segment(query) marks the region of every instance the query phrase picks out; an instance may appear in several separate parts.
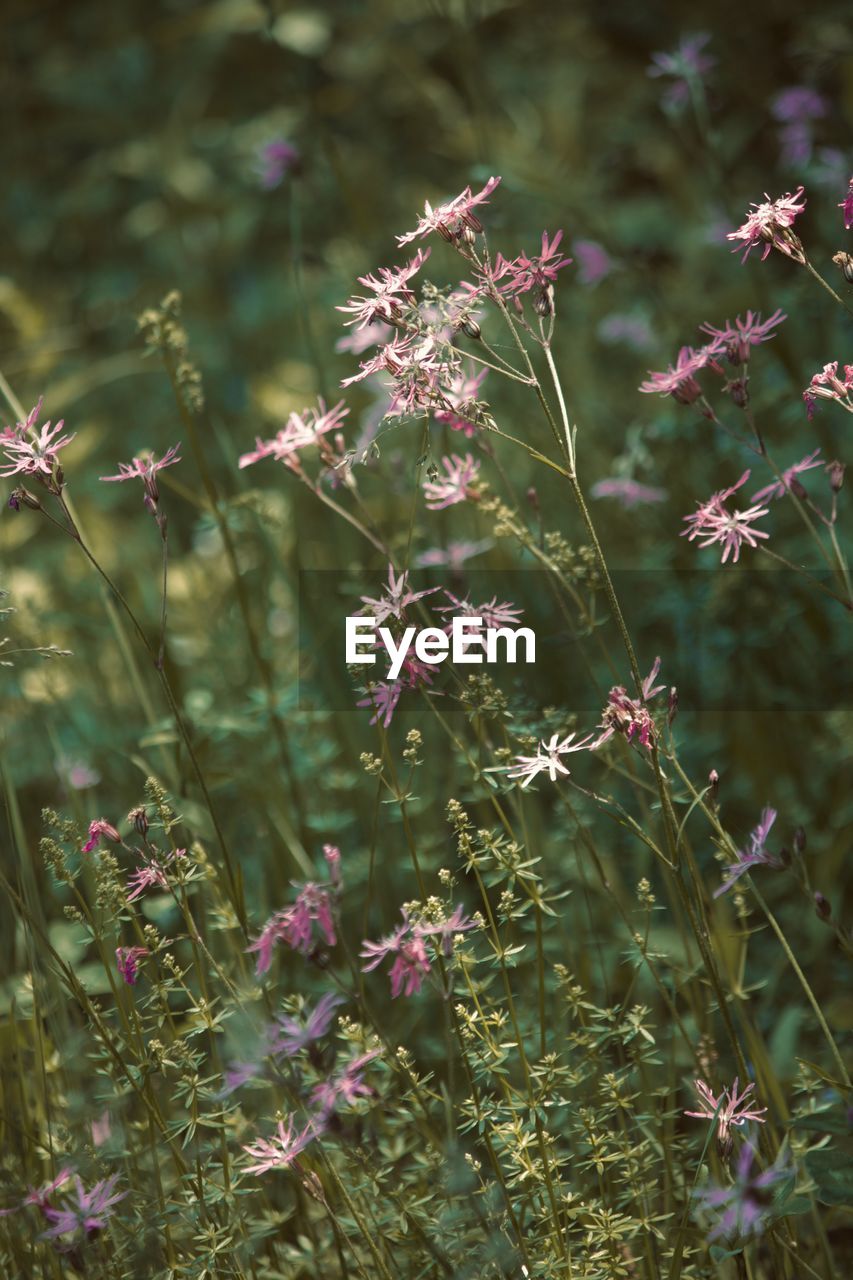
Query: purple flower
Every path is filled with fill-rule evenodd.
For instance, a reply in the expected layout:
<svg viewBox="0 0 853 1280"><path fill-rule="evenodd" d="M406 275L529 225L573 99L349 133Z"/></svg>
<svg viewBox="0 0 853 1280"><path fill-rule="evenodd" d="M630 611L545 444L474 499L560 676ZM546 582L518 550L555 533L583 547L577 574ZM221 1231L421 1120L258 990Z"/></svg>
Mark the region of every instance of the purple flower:
<svg viewBox="0 0 853 1280"><path fill-rule="evenodd" d="M776 120L783 123L817 119L826 115L827 107L826 100L815 90L807 86L794 86L778 92L771 102L771 112Z"/></svg>
<svg viewBox="0 0 853 1280"><path fill-rule="evenodd" d="M575 239L571 245L573 255L578 264L578 281L583 285L593 286L608 276L613 269L614 263L610 256L601 244L594 240L580 239Z"/></svg>
<svg viewBox="0 0 853 1280"><path fill-rule="evenodd" d="M446 474L424 482L423 487L427 508L431 510L441 510L476 496L475 482L481 465L471 454L467 454L462 458L455 454L441 459Z"/></svg>
<svg viewBox="0 0 853 1280"><path fill-rule="evenodd" d="M748 849L736 851L736 861L727 868L724 881L714 893L715 899L728 891L742 875L750 871L754 866L762 865L777 869L781 868L783 864L780 859L768 853L765 847L769 833L777 816L777 812L767 805L762 812L759 823L750 835Z"/></svg>
<svg viewBox="0 0 853 1280"><path fill-rule="evenodd" d="M736 484L715 494L703 504L697 504L697 511L691 515L685 516L684 520L690 527L682 531L681 536L687 536L690 542L699 537L705 539L698 545L703 548L716 544L723 545L722 563L726 563L732 553L733 564L738 561L741 548L744 543L754 549L758 544L757 539L769 538L769 533L751 527L754 521L768 514L768 508L754 505L743 511L730 512L725 505L726 500L747 481L751 472L747 469Z"/></svg>
<svg viewBox="0 0 853 1280"><path fill-rule="evenodd" d="M304 1023L288 1015L277 1015L275 1020L276 1026L270 1041L270 1053L291 1057L316 1040L326 1035L332 1023L336 1008L345 1002L345 998L337 993L327 993L317 1003L313 1011L305 1011Z"/></svg>
<svg viewBox="0 0 853 1280"><path fill-rule="evenodd" d="M49 421L36 432L36 425L43 401L41 397L24 422L17 424L15 428L6 428L0 437L0 447L5 455L5 466L0 475L6 477L18 474L33 476L62 485L61 472L58 456L59 451L75 438L75 434L57 437L64 427L64 420L60 420L52 429Z"/></svg>
<svg viewBox="0 0 853 1280"><path fill-rule="evenodd" d="M762 261L766 259L773 247L800 263L806 262L800 239L790 229L805 206L804 189L801 184L794 194L789 193L773 201L765 192L765 203L753 203L745 222L735 231L728 233L728 240L741 240L745 245L742 261L746 259L753 248L762 247Z"/></svg>
<svg viewBox="0 0 853 1280"><path fill-rule="evenodd" d="M592 486L591 492L592 498L616 498L627 510L639 505L662 502L667 498L667 491L663 489L644 485L628 477L613 477L600 480Z"/></svg>
<svg viewBox="0 0 853 1280"><path fill-rule="evenodd" d="M259 1175L274 1169L289 1167L315 1136L322 1132L322 1123L315 1120L310 1121L299 1134L296 1130L292 1116L287 1121L279 1120L275 1134L269 1139L258 1139L254 1144L243 1145L243 1150L255 1162L245 1166L245 1172Z"/></svg>
<svg viewBox="0 0 853 1280"><path fill-rule="evenodd" d="M292 144L282 139L276 139L262 146L259 156L261 166L260 181L264 190L270 190L279 186L288 171L297 169L301 158L299 150Z"/></svg>
<svg viewBox="0 0 853 1280"><path fill-rule="evenodd" d="M791 491L792 483L795 477L807 471L824 465L822 460L818 460L820 452L820 447L782 472L781 478L764 487L752 495L752 503L761 503L774 499L780 499Z"/></svg>
<svg viewBox="0 0 853 1280"><path fill-rule="evenodd" d="M746 1238L762 1233L770 1215L767 1189L793 1173L790 1164L777 1162L763 1172L754 1174L752 1170L757 1152L753 1145L748 1142L743 1144L738 1157L734 1183L728 1187L709 1187L696 1193L696 1200L702 1209L711 1211L716 1220L709 1234L709 1240L724 1238L733 1240Z"/></svg>
<svg viewBox="0 0 853 1280"><path fill-rule="evenodd" d="M87 1192L80 1178L75 1176L75 1199L66 1202L58 1209L48 1206L43 1209L44 1214L53 1224L42 1238L54 1238L80 1230L89 1235L105 1228L116 1204L126 1197L127 1192L113 1194L119 1175L115 1174L108 1178L97 1182Z"/></svg>
<svg viewBox="0 0 853 1280"><path fill-rule="evenodd" d="M436 231L446 240L451 243L471 234L482 232L483 226L474 210L478 205L488 202L489 197L501 181L501 177L491 177L483 188L477 195L472 195L472 189L469 185L454 199L434 209L426 201L424 214L414 231L397 237L397 242L401 246L417 238L422 238Z"/></svg>
<svg viewBox="0 0 853 1280"><path fill-rule="evenodd" d="M629 313L614 312L603 318L597 328L598 337L607 344L623 344L638 352L646 352L651 350L654 344L654 336L647 320L642 316Z"/></svg>
<svg viewBox="0 0 853 1280"><path fill-rule="evenodd" d="M652 54L652 63L647 69L647 75L653 78L666 76L672 78L673 82L663 94L662 101L665 107L680 109L689 101L691 82L699 80L716 65L716 59L702 51L712 37L706 32L698 32L681 37L678 47L670 52L659 51Z"/></svg>
<svg viewBox="0 0 853 1280"><path fill-rule="evenodd" d="M116 950L117 967L127 985L135 985L137 980L140 961L149 954L148 948L139 946L125 948L120 946Z"/></svg>
<svg viewBox="0 0 853 1280"><path fill-rule="evenodd" d="M706 322L699 327L716 341L711 346L724 348L727 359L733 364L743 364L748 361L751 347L769 340L776 336L772 331L788 317L778 309L766 320L762 322L760 314L747 311L745 319L737 316L734 325L727 321L724 327L718 329Z"/></svg>
<svg viewBox="0 0 853 1280"><path fill-rule="evenodd" d="M722 1153L727 1154L731 1149L732 1142L731 1133L732 1126L741 1127L748 1121L763 1123L767 1108L757 1106L756 1099L751 1096L755 1087L753 1083L749 1083L742 1093L738 1092L739 1081L736 1076L729 1090L725 1088L719 1096L715 1096L704 1081L697 1079L693 1082L702 1108L698 1111L684 1111L688 1117L716 1120L717 1141Z"/></svg>
<svg viewBox="0 0 853 1280"><path fill-rule="evenodd" d="M392 682L380 681L370 684L363 698L356 702L356 707L363 707L372 709L374 714L369 722L370 726L380 722L385 730L389 727L401 695L405 687L402 681L397 680Z"/></svg>

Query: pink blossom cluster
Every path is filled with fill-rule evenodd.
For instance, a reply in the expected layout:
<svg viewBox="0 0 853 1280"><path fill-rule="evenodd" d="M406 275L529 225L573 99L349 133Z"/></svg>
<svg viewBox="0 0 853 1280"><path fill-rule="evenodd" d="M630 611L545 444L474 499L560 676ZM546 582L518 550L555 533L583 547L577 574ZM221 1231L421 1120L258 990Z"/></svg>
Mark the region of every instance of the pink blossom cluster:
<svg viewBox="0 0 853 1280"><path fill-rule="evenodd" d="M276 912L266 923L257 939L246 950L257 954L256 973L258 977L270 969L273 951L277 943L281 942L306 956L315 948L314 932L315 925L321 940L328 946L333 947L337 942L333 910L333 899L329 889L309 881L301 887L294 903Z"/></svg>
<svg viewBox="0 0 853 1280"><path fill-rule="evenodd" d="M70 1251L74 1244L106 1229L116 1206L128 1193L114 1191L120 1175L116 1174L104 1179L97 1181L87 1190L80 1177L75 1175L72 1166L62 1167L54 1179L39 1188L31 1188L21 1203L14 1208L0 1211L0 1216L6 1216L31 1206L36 1207L50 1224L41 1239L56 1240L61 1251ZM55 1195L62 1187L62 1199L55 1203ZM73 1192L66 1185L73 1179Z"/></svg>
<svg viewBox="0 0 853 1280"><path fill-rule="evenodd" d="M630 743L635 736L640 745L650 751L656 740L656 728L647 704L667 687L663 684L655 684L661 665L661 657L656 657L650 672L642 682L640 699L632 698L623 685L611 687L602 716L600 727L602 731L593 749L603 744L616 734L623 736Z"/></svg>
<svg viewBox="0 0 853 1280"><path fill-rule="evenodd" d="M853 413L853 365L844 365L843 376L838 375L838 361L832 361L824 366L822 371L813 375L809 384L803 393L809 419L815 414L817 399L828 399L833 400L849 412Z"/></svg>
<svg viewBox="0 0 853 1280"><path fill-rule="evenodd" d="M662 372L650 372L648 380L640 384L639 391L648 394L671 395L679 404L690 405L703 398L703 390L696 375L706 368L719 375L725 375L720 357L741 367L749 361L752 347L773 339L777 327L788 317L778 309L769 317L763 321L760 314L748 310L744 318L737 316L733 324L727 320L721 328L705 323L699 327L712 338L710 342L697 349L687 346L681 347L675 363ZM702 411L711 418L712 412L707 406ZM734 384L729 383L725 389L733 390Z"/></svg>

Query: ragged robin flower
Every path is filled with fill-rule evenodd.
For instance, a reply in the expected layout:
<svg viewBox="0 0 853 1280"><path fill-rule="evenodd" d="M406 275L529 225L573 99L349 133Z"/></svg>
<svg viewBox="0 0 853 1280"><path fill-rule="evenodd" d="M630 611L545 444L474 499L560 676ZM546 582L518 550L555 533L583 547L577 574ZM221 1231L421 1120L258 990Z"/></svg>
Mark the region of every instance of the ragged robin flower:
<svg viewBox="0 0 853 1280"><path fill-rule="evenodd" d="M805 256L801 240L791 229L796 218L802 213L805 206L804 189L801 184L793 195L789 193L773 201L765 192L765 202L753 203L745 222L736 230L727 234L728 240L741 241L745 246L742 261L746 260L751 250L757 247L762 247L762 261L764 261L774 247L797 262L805 264Z"/></svg>

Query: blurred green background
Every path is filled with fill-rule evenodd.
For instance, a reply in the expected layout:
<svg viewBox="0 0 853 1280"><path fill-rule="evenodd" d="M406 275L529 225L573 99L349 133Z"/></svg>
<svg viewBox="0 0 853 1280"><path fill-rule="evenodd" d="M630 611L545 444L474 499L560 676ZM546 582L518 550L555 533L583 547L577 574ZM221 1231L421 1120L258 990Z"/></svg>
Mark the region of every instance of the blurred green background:
<svg viewBox="0 0 853 1280"><path fill-rule="evenodd" d="M504 181L487 210L490 244L509 255L537 249L542 228L600 243L613 261L607 278L588 286L573 266L560 275L556 348L580 434L584 483L621 472L668 490L667 502L630 513L603 501L595 506L609 558L621 568L718 570L716 556L678 539L682 515L749 465L738 446L675 402L636 393L648 369L665 369L683 343L700 343L699 323L782 306L790 320L753 358L753 401L774 454L786 466L820 444L827 459L842 454L850 425L834 405L807 424L800 390L828 359L850 360L848 319L780 254L742 266L724 238L752 202L806 185L809 203L797 227L821 265L846 244L839 211L850 169L853 44L847 4L575 4L448 0L297 6L240 0L63 4L10 1L4 7L2 264L0 268L0 368L27 409L44 394L44 415L78 434L63 456L69 486L89 539L154 634L158 608L160 542L135 488L97 483L143 447L160 453L184 437L168 382L157 359L144 360L135 317L173 289L181 290L192 358L204 374L204 443L289 738L305 808L297 820L235 601L234 580L184 439L185 464L162 474L171 543L169 668L230 830L239 832L251 895L273 905L312 839L358 843L366 819L357 755L375 743L363 714L313 713L294 707L299 569L385 567L283 470L269 465L238 473L237 457L320 394L333 402L356 357L334 351L342 332L337 311L361 273L404 260L393 237L412 228L422 208L497 173ZM6 772L35 843L43 804L67 807L82 820L129 807L172 732L147 671L142 677L156 712L146 724L97 581L75 549L32 513L3 510L0 531L13 646L57 644L75 655L48 663L23 654L4 672L1 717ZM745 835L765 802L816 832L826 893L836 884L847 848L850 812L848 720L827 661L825 694L815 711L680 715L685 756L699 777L714 765L724 776L732 826ZM839 648L842 611L821 600L804 633L777 625L771 589L754 609L730 610L728 644L748 632L774 684L790 676L792 650L819 669ZM358 482L374 517L397 548L405 545L423 434L418 426L396 428ZM700 30L708 33L707 101L669 110L661 103L668 81L647 76L651 55ZM773 102L794 85L812 88L826 104L796 165L787 156ZM444 537L488 537L489 526L468 509L432 520L420 507L412 545L420 551ZM513 462L518 492L536 482L546 525L575 538L559 488ZM486 385L508 429L547 441L523 398ZM774 509L774 546L813 564L795 514ZM281 140L298 149L299 160L274 187L263 183L263 147ZM348 395L350 443L375 411L372 393L358 386ZM443 285L459 268L451 250L437 242L425 275ZM504 543L482 561L495 570L520 566ZM437 435L436 454L464 442ZM666 612L666 590L649 603Z"/></svg>

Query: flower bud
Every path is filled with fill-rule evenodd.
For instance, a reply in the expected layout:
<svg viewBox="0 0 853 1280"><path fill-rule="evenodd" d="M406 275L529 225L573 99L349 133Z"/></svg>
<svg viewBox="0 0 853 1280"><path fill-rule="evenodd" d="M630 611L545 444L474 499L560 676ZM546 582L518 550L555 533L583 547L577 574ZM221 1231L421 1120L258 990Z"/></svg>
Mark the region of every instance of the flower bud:
<svg viewBox="0 0 853 1280"><path fill-rule="evenodd" d="M834 254L832 260L838 267L847 282L853 284L853 256L840 250L838 253Z"/></svg>
<svg viewBox="0 0 853 1280"><path fill-rule="evenodd" d="M794 833L793 840L794 852L800 857L805 851L807 843L806 833L803 827L799 826Z"/></svg>
<svg viewBox="0 0 853 1280"><path fill-rule="evenodd" d="M709 798L712 803L716 804L718 798L719 788L719 775L716 769L712 769L709 774Z"/></svg>
<svg viewBox="0 0 853 1280"><path fill-rule="evenodd" d="M149 824L145 808L141 805L129 811L128 820L138 833L144 837L147 833L149 829Z"/></svg>
<svg viewBox="0 0 853 1280"><path fill-rule="evenodd" d="M678 711L678 694L676 686L672 686L669 691L668 702L668 724L671 728Z"/></svg>
<svg viewBox="0 0 853 1280"><path fill-rule="evenodd" d="M832 910L830 903L822 893L815 891L814 896L814 904L816 914L821 921L827 922L831 920Z"/></svg>
<svg viewBox="0 0 853 1280"><path fill-rule="evenodd" d="M744 409L749 403L749 389L748 391L749 378L745 376L744 377L732 380L726 386L725 390L727 390L731 396L733 403L738 407Z"/></svg>
<svg viewBox="0 0 853 1280"><path fill-rule="evenodd" d="M481 336L481 329L479 324L470 316L465 316L458 323L457 328L467 337L473 340L478 340Z"/></svg>
<svg viewBox="0 0 853 1280"><path fill-rule="evenodd" d="M791 476L789 483L790 491L795 497L801 501L806 499L808 495L805 488L796 476Z"/></svg>
<svg viewBox="0 0 853 1280"><path fill-rule="evenodd" d="M539 503L538 492L535 486L530 486L527 491L526 496L527 501L532 509L538 514L540 508Z"/></svg>
<svg viewBox="0 0 853 1280"><path fill-rule="evenodd" d="M826 470L829 476L830 487L834 493L839 492L843 485L845 470L845 465L838 460L834 460L827 465Z"/></svg>
<svg viewBox="0 0 853 1280"><path fill-rule="evenodd" d="M533 307L535 312L542 317L546 317L553 314L554 310L554 289L552 284L548 283L539 290L534 297L533 302Z"/></svg>

